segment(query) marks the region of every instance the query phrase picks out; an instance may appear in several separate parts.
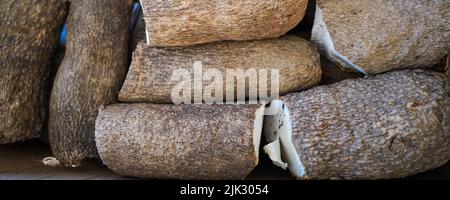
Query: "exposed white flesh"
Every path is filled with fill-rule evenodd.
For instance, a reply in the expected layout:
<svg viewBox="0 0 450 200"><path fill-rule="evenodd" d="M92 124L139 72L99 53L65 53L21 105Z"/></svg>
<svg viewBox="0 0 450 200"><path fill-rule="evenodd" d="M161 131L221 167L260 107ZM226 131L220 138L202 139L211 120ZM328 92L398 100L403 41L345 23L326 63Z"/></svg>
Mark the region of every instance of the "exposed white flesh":
<svg viewBox="0 0 450 200"><path fill-rule="evenodd" d="M266 139L269 144L264 147L264 151L268 154L270 158L275 165L284 169L286 169L286 165L292 174L296 177L306 177L306 173L304 167L301 162L298 155L294 145L292 142L292 124L290 120L290 116L289 111L286 105L280 100L275 100L271 102L270 107L266 109L266 116L264 122L264 134Z"/></svg>

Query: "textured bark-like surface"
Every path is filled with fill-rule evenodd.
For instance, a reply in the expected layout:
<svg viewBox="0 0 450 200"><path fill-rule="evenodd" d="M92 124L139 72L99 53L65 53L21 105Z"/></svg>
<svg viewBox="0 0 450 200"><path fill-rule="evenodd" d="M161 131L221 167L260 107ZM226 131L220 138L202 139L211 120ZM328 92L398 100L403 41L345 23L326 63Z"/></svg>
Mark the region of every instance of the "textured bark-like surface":
<svg viewBox="0 0 450 200"><path fill-rule="evenodd" d="M28 1L6 0L0 1L0 144L17 142L35 137L41 132L47 119L48 111L48 106L50 78L50 74L53 68L52 61L53 54L58 43L59 30L63 23L67 10L67 2L60 0L32 0Z"/></svg>
<svg viewBox="0 0 450 200"><path fill-rule="evenodd" d="M127 70L128 54L128 30L130 11L127 0L72 0L68 23L68 37L66 54L56 76L51 97L49 127L49 141L54 155L64 166L79 166L83 159L96 157L97 153L94 140L95 122L98 106L111 104L117 100L117 94L123 82Z"/></svg>
<svg viewBox="0 0 450 200"><path fill-rule="evenodd" d="M448 20L450 16L450 1L446 0L361 0L357 1L349 0L318 0L319 11L312 34L312 40L336 62L340 63L344 66L350 66L344 58L360 67L370 74L375 74L398 69L422 67L430 67L445 55L450 46L450 24ZM331 56L333 47L342 57ZM331 42L324 39L328 30Z"/></svg>
<svg viewBox="0 0 450 200"><path fill-rule="evenodd" d="M421 172L444 164L450 159L450 103L448 79L441 73L418 70L405 70L357 80L348 80L329 86L322 86L300 93L291 94L281 98L290 109L293 133L292 139L296 148L301 161L305 168L307 177L313 179L381 179L403 177Z"/></svg>
<svg viewBox="0 0 450 200"><path fill-rule="evenodd" d="M106 165L115 172L122 175L146 178L175 179L244 179L254 168L258 163L259 144L261 135L264 105L208 105L204 104L186 105L152 104L116 104L100 110L96 123L96 143L101 158Z"/></svg>
<svg viewBox="0 0 450 200"><path fill-rule="evenodd" d="M203 61L203 71L205 72L209 69L217 69L224 75L223 79L224 97L226 96L225 88L234 89L236 92L238 87L245 87L234 83L226 84L227 76L227 70L238 69L246 70L253 69L258 73L260 69L268 69L270 75L270 69L279 69L279 90L280 94L284 94L312 87L320 82L321 75L320 62L320 57L315 47L307 41L301 38L294 36L287 36L283 38L242 42L225 42L213 43L188 47L172 47L160 48L148 47L146 44L140 43L134 53L132 64L123 87L119 95L119 100L125 102L141 102L164 103L172 103L171 96L172 89L179 83L176 81L172 81L171 77L175 70L181 69L185 69L193 74L194 61ZM267 94L271 94L272 90L268 80L267 89ZM246 90L250 89L255 90L260 87L249 87L249 84L245 84ZM204 86L212 84L213 80L205 81L202 82ZM252 93L247 92L247 96ZM267 76L270 81L271 77Z"/></svg>
<svg viewBox="0 0 450 200"><path fill-rule="evenodd" d="M331 61L324 56L321 56L321 62L322 72L321 85L330 84L336 83L347 79L351 79L360 78L364 77L364 75L360 73L355 72L347 68L342 67Z"/></svg>
<svg viewBox="0 0 450 200"><path fill-rule="evenodd" d="M296 26L304 16L307 5L307 0L249 0L245 1L237 0L166 0L168 1L141 0L145 20L149 37L148 42L150 46L185 46L218 41L239 40L237 41L270 38L275 38L283 35Z"/></svg>

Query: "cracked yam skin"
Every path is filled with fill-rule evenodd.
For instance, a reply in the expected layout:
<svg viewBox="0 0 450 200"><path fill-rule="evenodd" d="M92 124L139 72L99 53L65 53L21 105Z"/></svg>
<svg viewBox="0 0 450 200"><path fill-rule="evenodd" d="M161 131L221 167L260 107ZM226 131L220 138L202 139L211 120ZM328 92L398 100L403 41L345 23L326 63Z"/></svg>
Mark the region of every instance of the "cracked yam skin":
<svg viewBox="0 0 450 200"><path fill-rule="evenodd" d="M53 69L52 60L54 52L58 44L59 31L63 23L67 10L67 2L60 0L29 0L25 1L9 0L1 0L0 3L0 144L12 143L37 137L42 131L47 119L48 111L48 102L50 94L50 75Z"/></svg>
<svg viewBox="0 0 450 200"><path fill-rule="evenodd" d="M233 179L244 179L254 168L258 163L259 144L264 110L264 105L213 105L201 104L181 105L159 104L115 104L100 110L96 123L96 143L101 158L108 167L115 172L122 175L145 178L172 179Z"/></svg>
<svg viewBox="0 0 450 200"><path fill-rule="evenodd" d="M141 0L149 38L148 45L153 46L187 46L218 41L239 41L272 38L276 38L286 34L290 30L294 28L304 17L307 6L307 0L245 0L247 1L238 0Z"/></svg>
<svg viewBox="0 0 450 200"><path fill-rule="evenodd" d="M68 23L68 36L66 53L55 79L50 102L49 137L49 142L55 157L65 166L79 166L84 159L97 157L94 135L96 118L98 109L101 105L108 105L117 101L117 94L126 76L128 57L128 29L130 18L130 6L128 0L72 0Z"/></svg>
<svg viewBox="0 0 450 200"><path fill-rule="evenodd" d="M322 11L323 18L332 40L337 51L370 74L376 74L396 70L408 68L430 67L444 57L450 47L450 1L446 0L357 0L317 0L318 6Z"/></svg>
<svg viewBox="0 0 450 200"><path fill-rule="evenodd" d="M170 47L160 48L150 47L142 43L138 45L134 53L132 63L125 82L119 94L119 101L124 102L172 103L171 91L180 83L171 79L175 71L183 68L193 74L194 61L202 61L204 74L209 69L217 69L223 74L223 94L226 99L226 91L231 91L234 87L234 92L239 87L246 87L246 91L250 88L248 83L244 85L232 84L226 84L227 76L226 78L227 70L234 69L241 69L245 72L249 69L254 69L258 74L260 69L267 69L270 76L270 69L279 69L279 91L280 95L298 91L310 88L318 84L321 78L320 56L316 48L309 42L299 37L293 36L287 36L282 38L252 41L238 42L220 42L188 47ZM270 85L270 77L268 76L267 93L269 96L272 92ZM204 87L208 86L212 84L212 80L206 80L202 82ZM252 89L258 89L258 87L252 87ZM247 97L250 93L246 92Z"/></svg>
<svg viewBox="0 0 450 200"><path fill-rule="evenodd" d="M290 110L293 129L293 140L301 161L305 167L307 178L314 179L384 179L404 177L438 167L446 163L450 157L450 112L449 81L443 74L435 72L418 70L404 70L362 79L348 80L329 86L322 86L300 93L292 94L282 97L283 102L287 105Z"/></svg>

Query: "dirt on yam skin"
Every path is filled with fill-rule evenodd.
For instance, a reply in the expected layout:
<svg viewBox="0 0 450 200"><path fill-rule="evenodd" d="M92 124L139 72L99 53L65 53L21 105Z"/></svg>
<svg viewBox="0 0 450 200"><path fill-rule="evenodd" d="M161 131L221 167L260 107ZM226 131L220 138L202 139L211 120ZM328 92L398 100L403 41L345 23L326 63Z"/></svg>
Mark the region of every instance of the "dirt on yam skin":
<svg viewBox="0 0 450 200"><path fill-rule="evenodd" d="M244 179L254 168L258 163L258 156L264 110L264 105L211 105L203 104L181 105L159 104L115 104L100 110L96 123L96 142L99 154L104 163L112 170L121 175L145 178L170 179Z"/></svg>
<svg viewBox="0 0 450 200"><path fill-rule="evenodd" d="M77 0L72 2L68 22L68 36L66 53L55 79L50 103L49 140L54 156L65 166L79 166L84 159L97 157L94 135L96 118L98 109L101 105L108 105L116 101L118 92L126 75L128 58L128 30L130 18L130 9L128 0Z"/></svg>
<svg viewBox="0 0 450 200"><path fill-rule="evenodd" d="M278 125L292 125L288 128L292 135L291 139L299 159L300 167L289 162L289 168L298 169L296 176L300 178L319 179L385 179L405 177L438 167L446 163L450 157L450 103L448 78L441 73L418 70L404 70L361 79L348 80L328 86L322 86L300 93L289 94L281 98L290 114L290 121L286 120L281 124L272 118L266 118L265 125L266 134L275 132L279 135L284 133L279 130Z"/></svg>
<svg viewBox="0 0 450 200"><path fill-rule="evenodd" d="M48 104L50 89L50 75L53 69L52 60L56 48L58 44L59 31L64 21L67 11L68 6L66 1L60 0L29 0L25 1L7 0L1 0L0 3L0 144L11 143L25 140L36 137L42 132L48 116Z"/></svg>

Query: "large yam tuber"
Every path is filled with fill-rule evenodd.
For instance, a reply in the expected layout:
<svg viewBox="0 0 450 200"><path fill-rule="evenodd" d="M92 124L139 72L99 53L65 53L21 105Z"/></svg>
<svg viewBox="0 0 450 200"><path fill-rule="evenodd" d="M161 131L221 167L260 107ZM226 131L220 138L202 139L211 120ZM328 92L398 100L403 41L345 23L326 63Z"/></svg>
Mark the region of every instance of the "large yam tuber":
<svg viewBox="0 0 450 200"><path fill-rule="evenodd" d="M98 110L101 105L107 105L116 101L118 92L126 75L128 58L128 30L130 17L130 8L127 0L72 0L68 24L68 36L66 53L55 79L50 104L49 139L54 156L65 166L79 166L84 159L96 157L97 153L94 140L95 122Z"/></svg>
<svg viewBox="0 0 450 200"><path fill-rule="evenodd" d="M299 178L320 179L383 179L404 177L428 170L445 164L450 159L450 103L448 79L443 74L435 72L418 70L404 70L362 79L347 80L330 86L322 86L300 93L288 94L273 103L284 103L284 110L280 114L267 117L265 121L265 133L268 138L269 142L281 142L281 151L291 171ZM275 157L274 143L265 147L266 152ZM279 160L275 159L275 163L279 164Z"/></svg>
<svg viewBox="0 0 450 200"><path fill-rule="evenodd" d="M115 172L122 175L146 178L175 179L243 179L251 172L258 163L258 157L264 111L264 105L211 105L203 104L181 105L157 104L115 104L100 110L96 123L96 143L101 158L106 165Z"/></svg>
<svg viewBox="0 0 450 200"><path fill-rule="evenodd" d="M236 41L260 39L271 38L275 38L283 35L296 26L302 19L305 14L308 0L248 0L244 1L240 0L159 0L141 0L145 20L147 29L147 41L150 46L186 46L217 41L226 41L231 40Z"/></svg>
<svg viewBox="0 0 450 200"><path fill-rule="evenodd" d="M31 0L27 1L5 0L1 0L0 3L0 144L17 142L36 137L42 131L48 115L48 105L50 86L50 75L53 69L52 61L53 55L58 44L59 30L63 23L67 10L67 2L60 0Z"/></svg>
<svg viewBox="0 0 450 200"><path fill-rule="evenodd" d="M233 78L231 73L226 73L232 70L242 70L240 76L249 70L255 70L258 79L262 84L250 87L250 83L244 84L247 97L255 98L263 92L270 96L273 92L271 82L274 78L271 74L271 69L279 70L279 87L275 88L281 95L309 88L319 83L321 78L320 57L315 47L307 41L301 38L293 36L287 36L283 38L242 42L223 42L187 47L176 47L154 48L141 43L134 53L131 67L119 96L120 101L127 102L172 103L171 91L180 83L172 79L172 75L179 69L184 69L193 74L195 61L202 61L202 68L205 73L210 69L216 69L224 76L211 80L203 79L203 85L217 84L216 79L221 77L223 85L222 97L237 99L236 94L226 95L231 90L237 91L244 86L234 82L227 83L227 79ZM268 76L264 77L259 75L260 70L267 70ZM266 77L267 83L262 82ZM249 91L259 90L253 93ZM261 88L267 91L260 90Z"/></svg>
<svg viewBox="0 0 450 200"><path fill-rule="evenodd" d="M446 53L450 46L450 24L448 20L450 16L450 0L432 0L428 1L416 0L318 0L315 24L312 33L312 40L327 57L345 67L349 67L368 74L376 74L389 71L408 68L429 67L438 62Z"/></svg>

